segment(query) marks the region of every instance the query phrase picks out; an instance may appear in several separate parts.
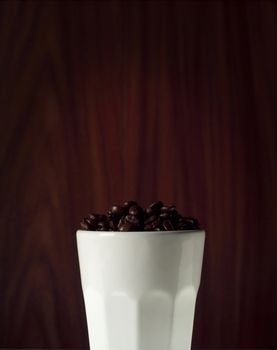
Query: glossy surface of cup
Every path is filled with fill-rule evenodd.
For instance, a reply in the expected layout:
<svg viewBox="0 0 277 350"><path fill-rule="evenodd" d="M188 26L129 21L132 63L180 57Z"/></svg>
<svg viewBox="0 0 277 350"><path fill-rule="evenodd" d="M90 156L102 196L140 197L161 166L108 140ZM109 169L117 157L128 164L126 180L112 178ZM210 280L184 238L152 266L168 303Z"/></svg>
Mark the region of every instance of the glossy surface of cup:
<svg viewBox="0 0 277 350"><path fill-rule="evenodd" d="M78 230L77 235L77 243L82 287L87 319L90 346L91 350L190 350L193 326L195 303L200 281L205 237L205 232L201 230L188 231L136 232L110 232L86 231Z"/></svg>

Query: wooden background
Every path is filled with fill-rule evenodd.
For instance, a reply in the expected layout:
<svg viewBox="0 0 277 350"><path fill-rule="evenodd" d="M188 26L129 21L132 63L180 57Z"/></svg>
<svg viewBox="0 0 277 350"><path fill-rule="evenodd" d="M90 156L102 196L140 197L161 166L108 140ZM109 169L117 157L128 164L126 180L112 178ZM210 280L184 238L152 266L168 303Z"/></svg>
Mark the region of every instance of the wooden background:
<svg viewBox="0 0 277 350"><path fill-rule="evenodd" d="M0 2L0 170L0 347L89 348L77 258L75 231L84 215L94 211L103 212L111 204L135 198L143 205L157 199L176 204L182 213L197 216L207 231L207 237L202 280L197 306L193 342L193 348L268 348L277 346L277 177L277 2L101 2L9 2Z"/></svg>

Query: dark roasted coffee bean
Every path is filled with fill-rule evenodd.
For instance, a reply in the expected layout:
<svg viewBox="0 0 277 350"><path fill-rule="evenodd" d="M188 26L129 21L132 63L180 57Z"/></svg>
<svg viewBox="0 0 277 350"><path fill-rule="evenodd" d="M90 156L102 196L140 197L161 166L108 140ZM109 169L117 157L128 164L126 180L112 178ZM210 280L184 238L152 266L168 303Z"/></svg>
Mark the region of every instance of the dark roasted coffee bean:
<svg viewBox="0 0 277 350"><path fill-rule="evenodd" d="M118 226L118 231L128 231L127 227L126 229L127 225L125 224L121 224L123 225Z"/></svg>
<svg viewBox="0 0 277 350"><path fill-rule="evenodd" d="M132 200L128 201L126 201L123 203L123 207L127 209L129 209L131 206L136 205L137 205L137 202Z"/></svg>
<svg viewBox="0 0 277 350"><path fill-rule="evenodd" d="M89 219L91 219L93 221L97 221L99 217L99 215L97 214L91 214L89 215Z"/></svg>
<svg viewBox="0 0 277 350"><path fill-rule="evenodd" d="M98 222L95 220L93 220L88 217L87 217L82 220L88 224L88 225L92 227L93 226Z"/></svg>
<svg viewBox="0 0 277 350"><path fill-rule="evenodd" d="M174 216L178 215L178 213L176 209L175 205L171 205L168 209L168 213L169 213L171 217L176 217Z"/></svg>
<svg viewBox="0 0 277 350"><path fill-rule="evenodd" d="M107 230L109 229L109 225L108 222L100 221L102 222L98 222L97 227L98 228L105 228L103 229Z"/></svg>
<svg viewBox="0 0 277 350"><path fill-rule="evenodd" d="M160 210L161 213L166 212L168 212L168 206L162 206Z"/></svg>
<svg viewBox="0 0 277 350"><path fill-rule="evenodd" d="M198 220L192 217L185 217L185 222L189 230L190 229L198 229L200 228L200 224L199 224Z"/></svg>
<svg viewBox="0 0 277 350"><path fill-rule="evenodd" d="M115 205L111 207L110 210L113 215L122 215L124 212L124 208L120 207L122 206Z"/></svg>
<svg viewBox="0 0 277 350"><path fill-rule="evenodd" d="M161 223L161 219L159 217L149 225L152 225L153 229L158 228L159 227Z"/></svg>
<svg viewBox="0 0 277 350"><path fill-rule="evenodd" d="M126 222L125 220L123 224L119 226L119 231L132 231L133 227L133 226L132 224L127 222L127 220Z"/></svg>
<svg viewBox="0 0 277 350"><path fill-rule="evenodd" d="M89 230L90 229L90 225L87 223L83 221L80 223L81 228L84 230Z"/></svg>
<svg viewBox="0 0 277 350"><path fill-rule="evenodd" d="M194 224L195 223L195 219L192 217L184 217L184 220L188 223Z"/></svg>
<svg viewBox="0 0 277 350"><path fill-rule="evenodd" d="M97 225L97 221L94 221L89 218L84 218L83 222L87 223L89 227L90 230L94 230L95 229Z"/></svg>
<svg viewBox="0 0 277 350"><path fill-rule="evenodd" d="M113 214L118 214L119 210L120 207L116 205L114 205L110 208L110 212Z"/></svg>
<svg viewBox="0 0 277 350"><path fill-rule="evenodd" d="M153 222L144 226L144 230L148 231L152 231L156 229L158 226L157 227L156 222Z"/></svg>
<svg viewBox="0 0 277 350"><path fill-rule="evenodd" d="M126 217L124 216L122 216L119 221L117 225L117 227L120 231L124 231L124 229L120 229L126 224ZM128 222L127 225L130 225Z"/></svg>
<svg viewBox="0 0 277 350"><path fill-rule="evenodd" d="M150 207L147 207L145 211L145 212L147 215L148 216L152 216L154 214L154 210Z"/></svg>
<svg viewBox="0 0 277 350"><path fill-rule="evenodd" d="M136 216L140 214L141 214L141 208L137 205L132 205L129 209L129 214L132 215Z"/></svg>
<svg viewBox="0 0 277 350"><path fill-rule="evenodd" d="M176 225L177 228L180 229L184 229L186 227L186 223L183 221L179 222L177 222Z"/></svg>
<svg viewBox="0 0 277 350"><path fill-rule="evenodd" d="M157 219L157 216L155 215L153 215L150 217L146 220L145 219L145 223L146 225L151 223Z"/></svg>
<svg viewBox="0 0 277 350"><path fill-rule="evenodd" d="M179 214L177 214L175 218L176 220L176 222L180 222L183 221L183 216Z"/></svg>
<svg viewBox="0 0 277 350"><path fill-rule="evenodd" d="M170 205L168 208L169 213L170 212L174 211L175 213L176 209L176 206L174 205Z"/></svg>
<svg viewBox="0 0 277 350"><path fill-rule="evenodd" d="M83 219L82 224L82 228L89 230L95 230L96 226L96 224L88 217L87 217Z"/></svg>
<svg viewBox="0 0 277 350"><path fill-rule="evenodd" d="M174 230L174 226L172 224L170 220L164 220L163 223L163 228L166 230Z"/></svg>
<svg viewBox="0 0 277 350"><path fill-rule="evenodd" d="M116 222L115 224L113 220L109 220L108 222L109 226L110 229L114 231L116 231L117 227Z"/></svg>
<svg viewBox="0 0 277 350"><path fill-rule="evenodd" d="M163 202L159 201L155 201L157 202L154 202L147 207L150 207L155 210L157 209L161 209L159 208L163 207Z"/></svg>
<svg viewBox="0 0 277 350"><path fill-rule="evenodd" d="M114 214L112 213L106 217L109 219L113 219L111 220L116 221L118 222L122 215L125 215L123 213L119 215L120 214Z"/></svg>
<svg viewBox="0 0 277 350"><path fill-rule="evenodd" d="M160 226L160 222L161 222L159 217L155 217L155 219L151 221L146 223L144 227L147 230L154 230L154 229L159 227Z"/></svg>
<svg viewBox="0 0 277 350"><path fill-rule="evenodd" d="M163 205L164 204L160 201L156 201L158 202L155 202L149 205L146 209L146 213L150 216L156 214L158 214L160 211L160 209Z"/></svg>
<svg viewBox="0 0 277 350"><path fill-rule="evenodd" d="M133 225L138 226L139 224L139 220L136 216L132 215L130 215L130 214L126 216L125 219L127 222Z"/></svg>
<svg viewBox="0 0 277 350"><path fill-rule="evenodd" d="M176 226L178 219L177 218L177 214L171 213L169 216L169 218L174 226Z"/></svg>
<svg viewBox="0 0 277 350"><path fill-rule="evenodd" d="M165 219L169 218L169 213L167 212L163 212L160 214L160 218Z"/></svg>

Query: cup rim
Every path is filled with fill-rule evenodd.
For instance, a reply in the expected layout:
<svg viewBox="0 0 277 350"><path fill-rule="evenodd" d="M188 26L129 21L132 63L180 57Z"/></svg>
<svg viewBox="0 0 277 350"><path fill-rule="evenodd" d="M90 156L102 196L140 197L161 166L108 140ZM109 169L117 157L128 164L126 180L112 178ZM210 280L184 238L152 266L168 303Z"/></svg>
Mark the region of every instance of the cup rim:
<svg viewBox="0 0 277 350"><path fill-rule="evenodd" d="M204 233L205 235L205 229L183 230L159 231L98 231L86 230L78 229L76 232L77 235L81 234L81 235L85 234L86 235L108 236L127 236L141 235L145 236L152 235L167 235L176 236L186 234L190 234L188 233L195 234Z"/></svg>

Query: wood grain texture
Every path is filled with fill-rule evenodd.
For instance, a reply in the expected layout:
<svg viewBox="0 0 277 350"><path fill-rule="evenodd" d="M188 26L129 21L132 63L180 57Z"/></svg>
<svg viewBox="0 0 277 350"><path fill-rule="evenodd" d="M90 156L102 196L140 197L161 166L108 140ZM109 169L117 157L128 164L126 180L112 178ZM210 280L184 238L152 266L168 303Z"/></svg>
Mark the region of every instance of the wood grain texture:
<svg viewBox="0 0 277 350"><path fill-rule="evenodd" d="M197 304L193 343L193 348L268 348L277 346L277 263L276 256L277 234L277 132L277 64L277 7L275 2L100 2L9 2L0 2L0 170L0 347L88 348L86 324L77 259L75 232L79 222L89 212L103 212L111 203L119 203L126 199L136 199L144 205L157 199L176 204L181 212L197 216L207 231L202 283Z"/></svg>

